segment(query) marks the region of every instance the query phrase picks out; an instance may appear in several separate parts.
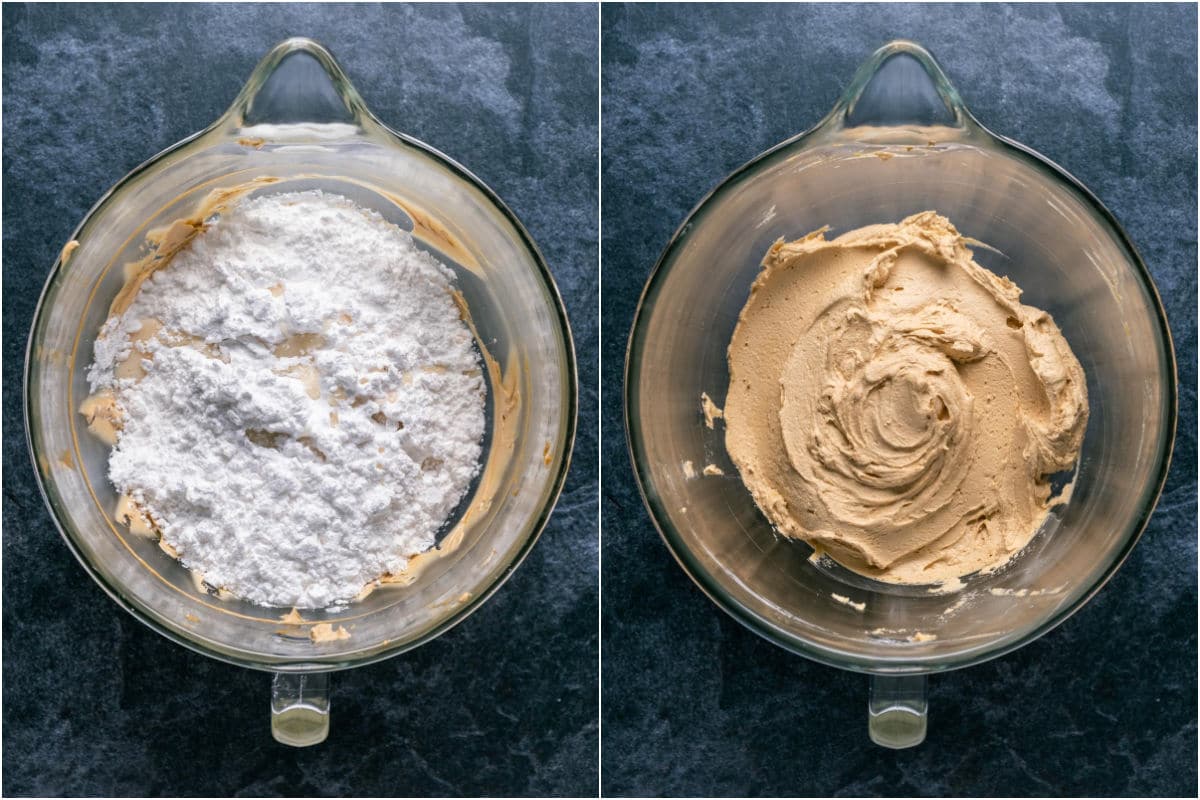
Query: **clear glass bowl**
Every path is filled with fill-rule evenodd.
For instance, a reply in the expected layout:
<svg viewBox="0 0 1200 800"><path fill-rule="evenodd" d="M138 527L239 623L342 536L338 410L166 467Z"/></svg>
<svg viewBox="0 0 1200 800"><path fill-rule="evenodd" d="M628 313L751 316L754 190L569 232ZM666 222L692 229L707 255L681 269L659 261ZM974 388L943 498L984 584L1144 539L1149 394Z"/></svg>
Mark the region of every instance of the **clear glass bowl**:
<svg viewBox="0 0 1200 800"><path fill-rule="evenodd" d="M627 355L626 420L633 463L649 513L681 566L722 610L772 642L825 664L873 674L870 725L871 738L890 747L917 744L925 731L924 675L982 662L1026 644L1061 622L1094 594L1126 558L1152 512L1166 476L1176 421L1176 375L1169 329L1151 277L1123 231L1099 201L1065 171L1028 149L987 131L971 116L928 51L908 42L894 42L878 50L861 68L842 99L817 127L761 155L735 172L696 207L671 240L647 283L634 322ZM976 248L976 260L1024 289L1026 302L1051 312L1086 371L1091 414L1069 504L1057 509L1027 548L1003 570L969 579L963 591L947 594L871 581L822 558L812 562L808 545L777 535L753 502L725 451L723 425L707 429L700 408L701 391L722 407L728 382L726 347L768 246L830 224L834 235L871 223L895 222L929 208L946 215L963 233L997 249ZM682 464L721 466L725 477L688 477ZM833 598L834 594L865 606L862 611Z"/></svg>
<svg viewBox="0 0 1200 800"><path fill-rule="evenodd" d="M144 163L109 191L88 214L50 274L35 314L26 360L25 401L28 440L45 500L65 540L93 578L128 612L173 641L220 660L277 673L272 702L275 737L292 744L314 744L326 735L328 702L324 672L365 664L420 646L462 620L500 586L533 546L561 491L573 443L577 397L575 361L566 314L549 271L527 232L498 198L466 169L429 147L385 127L368 110L329 53L311 40L291 39L275 47L258 66L229 110L212 126ZM513 410L496 409L497 386L489 385L489 427L503 411L516 432L511 447L488 436L483 474L470 499L471 515L458 521L462 537L457 547L444 547L410 585L386 585L342 612L304 612L304 623L284 624L279 610L219 599L195 584L190 573L151 541L130 533L113 519L117 496L105 476L109 448L89 434L77 409L89 390L85 377L96 335L123 280L122 266L141 257L147 231L193 212L213 190L238 186L263 176L279 180L254 190L259 193L319 188L344 194L409 230L454 270L481 339L520 398ZM309 633L320 622L344 627L351 638L317 643Z"/></svg>

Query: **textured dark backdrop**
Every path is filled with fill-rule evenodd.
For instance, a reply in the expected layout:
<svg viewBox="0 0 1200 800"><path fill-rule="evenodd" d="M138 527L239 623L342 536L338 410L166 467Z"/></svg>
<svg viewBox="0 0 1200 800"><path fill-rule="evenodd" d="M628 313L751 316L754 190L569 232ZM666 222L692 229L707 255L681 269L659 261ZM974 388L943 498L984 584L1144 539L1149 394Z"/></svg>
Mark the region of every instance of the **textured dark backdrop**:
<svg viewBox="0 0 1200 800"><path fill-rule="evenodd" d="M604 5L602 10L603 162L602 287L603 425L602 560L603 790L608 794L830 795L923 794L1012 795L1196 794L1196 24L1195 6L630 6ZM976 116L986 125L1042 152L1082 179L1121 220L1156 278L1170 317L1179 362L1180 422L1172 472L1155 516L1128 562L1092 602L1057 630L1006 658L932 679L930 735L923 747L893 753L870 745L866 730L866 678L815 664L770 645L717 610L674 563L648 519L634 485L623 440L621 381L626 340L637 298L652 265L683 216L726 174L767 147L810 127L829 110L859 65L878 46L895 37L913 38L932 49Z"/></svg>
<svg viewBox="0 0 1200 800"><path fill-rule="evenodd" d="M4 794L337 794L346 795L595 794L597 778L596 356L597 10L594 6L523 7L377 6L59 7L6 5L3 11L4 638ZM291 35L308 35L329 46L376 114L384 121L450 154L496 190L528 227L552 268L571 315L581 374L581 414L572 472L551 523L523 566L495 596L460 626L408 655L334 676L332 732L326 744L298 752L273 743L268 728L268 675L220 664L171 644L121 611L87 578L55 531L36 489L24 442L20 401L24 348L36 297L59 250L92 202L136 164L214 120L232 100L253 67L274 43Z"/></svg>

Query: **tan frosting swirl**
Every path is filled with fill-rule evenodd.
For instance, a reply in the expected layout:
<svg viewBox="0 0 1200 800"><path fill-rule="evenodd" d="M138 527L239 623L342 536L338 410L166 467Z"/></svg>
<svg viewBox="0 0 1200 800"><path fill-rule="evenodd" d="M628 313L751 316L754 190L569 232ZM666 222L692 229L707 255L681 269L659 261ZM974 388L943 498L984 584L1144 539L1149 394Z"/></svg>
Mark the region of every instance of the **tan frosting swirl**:
<svg viewBox="0 0 1200 800"><path fill-rule="evenodd" d="M1040 526L1050 504L1049 474L1071 468L1078 455L1088 414L1084 372L1048 313L1022 304L1016 285L976 264L966 241L946 218L925 211L896 225L867 226L827 242L824 228L792 243L777 242L768 252L729 346L730 385L725 408L727 450L759 506L781 533L810 541L856 571L890 582L937 583L1001 565L1026 544Z"/></svg>

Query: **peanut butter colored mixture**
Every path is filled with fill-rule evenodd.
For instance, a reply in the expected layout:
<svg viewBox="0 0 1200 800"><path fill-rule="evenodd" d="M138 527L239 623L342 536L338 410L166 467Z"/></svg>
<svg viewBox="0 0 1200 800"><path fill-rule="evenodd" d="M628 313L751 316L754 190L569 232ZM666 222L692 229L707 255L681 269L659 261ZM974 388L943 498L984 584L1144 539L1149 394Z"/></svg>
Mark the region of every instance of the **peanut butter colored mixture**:
<svg viewBox="0 0 1200 800"><path fill-rule="evenodd" d="M883 581L916 584L940 583L1003 565L1030 541L1053 504L1048 476L1074 466L1089 415L1083 370L1049 313L1021 303L1019 287L977 264L963 237L946 218L928 210L895 224L871 225L826 241L824 228L791 243L778 242L769 249L728 348L730 383L724 412L727 450L759 507L782 534L807 541L855 571Z"/></svg>

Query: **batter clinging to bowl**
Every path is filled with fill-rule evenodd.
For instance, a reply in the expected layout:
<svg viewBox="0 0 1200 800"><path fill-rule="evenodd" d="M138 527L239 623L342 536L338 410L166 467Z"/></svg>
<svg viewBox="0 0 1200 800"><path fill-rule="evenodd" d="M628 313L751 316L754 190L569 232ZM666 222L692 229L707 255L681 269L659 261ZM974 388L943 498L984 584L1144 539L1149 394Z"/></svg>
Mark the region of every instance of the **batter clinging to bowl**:
<svg viewBox="0 0 1200 800"><path fill-rule="evenodd" d="M791 243L779 241L769 249L728 348L730 380L725 409L727 450L759 507L782 534L807 541L855 571L883 581L914 584L940 583L1003 565L1030 541L1053 504L1049 475L1071 468L1078 457L1089 412L1083 370L1049 313L1020 303L1020 288L976 263L965 239L946 218L928 210L895 224L870 225L827 241L824 228Z"/></svg>

